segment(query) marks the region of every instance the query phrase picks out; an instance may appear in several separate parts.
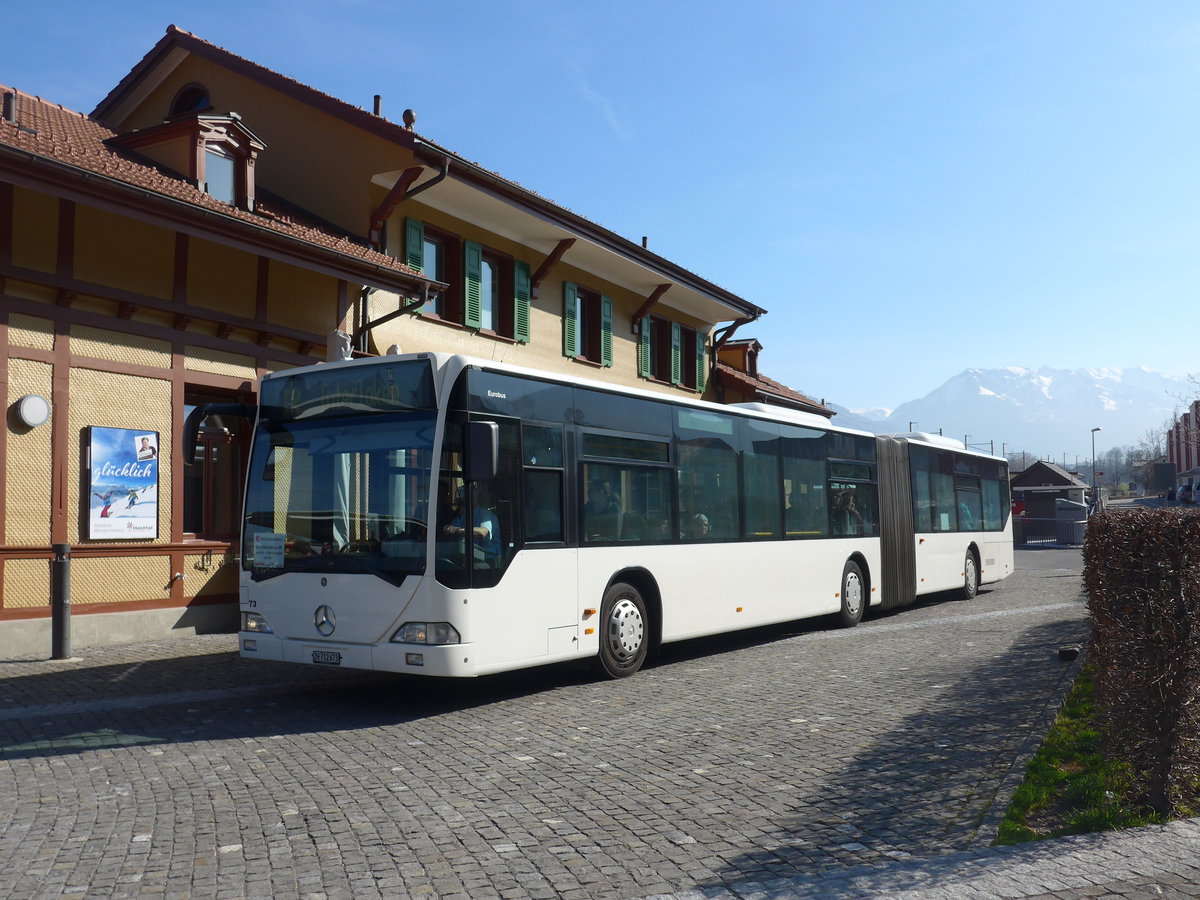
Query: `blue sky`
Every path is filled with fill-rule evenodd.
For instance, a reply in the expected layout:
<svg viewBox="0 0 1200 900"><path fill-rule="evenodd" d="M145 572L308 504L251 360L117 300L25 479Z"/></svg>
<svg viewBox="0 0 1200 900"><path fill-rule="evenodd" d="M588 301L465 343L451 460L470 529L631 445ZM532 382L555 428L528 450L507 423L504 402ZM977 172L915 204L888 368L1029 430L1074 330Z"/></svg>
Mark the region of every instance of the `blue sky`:
<svg viewBox="0 0 1200 900"><path fill-rule="evenodd" d="M1126 367L1143 365L1177 376L1200 370L1198 214L1200 210L1200 5L1187 2L799 2L442 0L438 3L292 0L249 3L23 3L7 10L0 81L88 113L172 24L365 109L381 93L386 117L414 108L420 133L633 240L647 235L651 249L770 311L738 335L763 341L763 372L812 395L852 407L891 406L922 396L967 367Z"/></svg>

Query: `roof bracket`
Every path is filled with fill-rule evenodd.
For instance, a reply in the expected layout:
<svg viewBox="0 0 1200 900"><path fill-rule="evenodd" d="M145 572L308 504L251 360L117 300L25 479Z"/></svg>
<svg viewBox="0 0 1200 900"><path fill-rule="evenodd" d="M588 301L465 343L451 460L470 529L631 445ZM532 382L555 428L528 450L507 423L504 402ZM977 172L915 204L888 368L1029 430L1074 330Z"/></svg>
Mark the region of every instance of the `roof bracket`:
<svg viewBox="0 0 1200 900"><path fill-rule="evenodd" d="M659 301L671 286L669 283L658 285L652 293L632 317L632 329L633 333L639 333L640 323L643 318Z"/></svg>
<svg viewBox="0 0 1200 900"><path fill-rule="evenodd" d="M416 166L404 170L382 202L372 215L370 224L369 237L371 245L377 249L381 249L382 233L383 226L399 203L406 198L406 193L416 179L424 172L424 167Z"/></svg>
<svg viewBox="0 0 1200 900"><path fill-rule="evenodd" d="M531 278L531 300L537 300L540 284L565 254L576 242L576 238L567 238L561 240L543 261Z"/></svg>

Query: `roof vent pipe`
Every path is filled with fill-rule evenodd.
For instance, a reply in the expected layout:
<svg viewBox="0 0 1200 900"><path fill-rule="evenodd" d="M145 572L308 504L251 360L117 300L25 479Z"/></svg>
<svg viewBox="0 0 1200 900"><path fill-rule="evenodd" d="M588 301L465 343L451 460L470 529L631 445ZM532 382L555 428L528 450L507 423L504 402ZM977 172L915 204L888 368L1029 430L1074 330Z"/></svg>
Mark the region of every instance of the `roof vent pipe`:
<svg viewBox="0 0 1200 900"><path fill-rule="evenodd" d="M15 93L7 91L3 94L2 118L4 122L11 124L15 124Z"/></svg>
<svg viewBox="0 0 1200 900"><path fill-rule="evenodd" d="M373 96L373 114L378 117L381 113L381 95L377 94Z"/></svg>
<svg viewBox="0 0 1200 900"><path fill-rule="evenodd" d="M648 249L648 236L642 236L641 243L642 249Z"/></svg>

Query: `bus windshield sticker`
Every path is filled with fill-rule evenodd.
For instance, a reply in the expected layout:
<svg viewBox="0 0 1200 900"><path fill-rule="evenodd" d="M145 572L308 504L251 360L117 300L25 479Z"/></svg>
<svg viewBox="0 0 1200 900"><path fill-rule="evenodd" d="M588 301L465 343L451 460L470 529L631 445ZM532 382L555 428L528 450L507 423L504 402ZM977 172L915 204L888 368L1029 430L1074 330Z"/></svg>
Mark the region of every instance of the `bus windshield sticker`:
<svg viewBox="0 0 1200 900"><path fill-rule="evenodd" d="M255 533L254 538L254 568L284 568L285 535L272 533Z"/></svg>

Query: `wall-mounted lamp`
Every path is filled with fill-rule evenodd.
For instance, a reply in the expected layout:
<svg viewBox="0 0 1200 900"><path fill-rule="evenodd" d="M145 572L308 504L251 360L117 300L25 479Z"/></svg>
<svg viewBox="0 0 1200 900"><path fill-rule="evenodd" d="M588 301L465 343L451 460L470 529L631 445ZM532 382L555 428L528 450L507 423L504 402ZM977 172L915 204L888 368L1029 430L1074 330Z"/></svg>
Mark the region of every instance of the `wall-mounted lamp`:
<svg viewBox="0 0 1200 900"><path fill-rule="evenodd" d="M22 425L31 428L37 427L45 423L49 418L51 410L49 402L41 396L36 394L29 394L21 397L14 403L13 408L16 418Z"/></svg>

